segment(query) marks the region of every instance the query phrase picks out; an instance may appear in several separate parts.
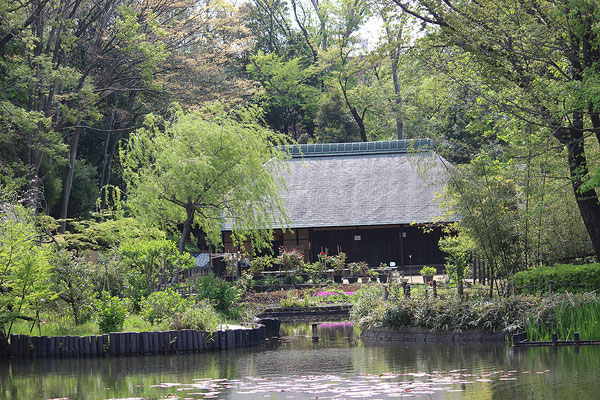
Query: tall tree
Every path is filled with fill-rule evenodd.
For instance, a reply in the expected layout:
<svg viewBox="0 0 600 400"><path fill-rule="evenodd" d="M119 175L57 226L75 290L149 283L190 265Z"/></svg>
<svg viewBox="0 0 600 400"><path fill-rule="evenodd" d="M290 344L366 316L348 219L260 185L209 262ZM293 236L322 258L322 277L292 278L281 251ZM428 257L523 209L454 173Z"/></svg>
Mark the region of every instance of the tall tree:
<svg viewBox="0 0 600 400"><path fill-rule="evenodd" d="M600 205L595 187L584 185L589 174L590 164L600 137L600 97L597 96L599 85L600 32L596 28L596 17L600 9L600 4L594 0L542 2L525 0L514 1L444 2L424 0L418 2L419 8L401 0L394 0L402 10L437 28L438 39L443 43L458 46L466 52L470 61L486 85L478 89L481 96L498 105L502 111L528 122L534 126L543 127L539 132L550 134L567 149L571 183L579 210L594 247L596 255L600 256ZM586 143L592 136L595 144Z"/></svg>
<svg viewBox="0 0 600 400"><path fill-rule="evenodd" d="M181 224L182 230L179 242L179 251L183 252L193 224L197 224L211 244L218 246L221 242L221 228L226 223L230 223L234 239L241 241L250 237L256 247L265 246L272 236L271 226L287 222L285 211L279 193L282 183L277 174L284 153L273 144L282 144L282 137L259 125L255 113L247 110L236 115L228 115L218 107L213 107L202 112L183 113L180 109L175 111L171 121L162 121L151 114L147 117L146 126L133 133L121 154L128 184L129 204L138 215L175 232Z"/></svg>

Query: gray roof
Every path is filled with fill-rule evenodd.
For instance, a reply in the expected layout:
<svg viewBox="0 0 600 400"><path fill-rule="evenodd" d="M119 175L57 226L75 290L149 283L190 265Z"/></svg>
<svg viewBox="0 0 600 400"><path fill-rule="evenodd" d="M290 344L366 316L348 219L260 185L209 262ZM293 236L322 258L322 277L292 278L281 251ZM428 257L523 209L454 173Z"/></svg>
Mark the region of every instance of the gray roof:
<svg viewBox="0 0 600 400"><path fill-rule="evenodd" d="M437 222L443 220L443 213L436 202L436 195L442 192L445 184L447 162L433 151L433 142L427 139L375 142L303 145L291 147L292 158L287 161L289 169L284 174L288 190L282 193L291 223L290 228L384 225Z"/></svg>

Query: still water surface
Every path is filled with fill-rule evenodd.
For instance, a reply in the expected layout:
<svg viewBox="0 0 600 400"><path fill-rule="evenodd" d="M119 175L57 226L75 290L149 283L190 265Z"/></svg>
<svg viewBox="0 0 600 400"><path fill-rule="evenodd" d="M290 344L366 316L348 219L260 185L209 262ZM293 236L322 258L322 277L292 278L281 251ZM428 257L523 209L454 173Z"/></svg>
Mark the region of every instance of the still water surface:
<svg viewBox="0 0 600 400"><path fill-rule="evenodd" d="M55 398L78 399L231 399L239 400L262 399L386 399L390 398L472 400L479 399L515 400L526 399L560 399L573 400L600 399L600 346L584 346L577 350L572 347L515 349L502 345L419 344L367 345L355 339L353 326L337 323L319 325L318 333L320 340L316 343L312 342L309 325L282 325L282 339L271 341L262 348L241 349L211 353L159 356L88 359L26 360L0 360L0 399L50 399Z"/></svg>

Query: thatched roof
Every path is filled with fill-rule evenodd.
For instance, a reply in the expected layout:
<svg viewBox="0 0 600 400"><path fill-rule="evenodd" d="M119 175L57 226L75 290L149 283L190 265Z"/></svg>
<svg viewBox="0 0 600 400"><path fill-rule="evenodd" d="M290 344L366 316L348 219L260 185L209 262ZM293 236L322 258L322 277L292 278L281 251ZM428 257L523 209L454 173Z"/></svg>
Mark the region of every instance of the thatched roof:
<svg viewBox="0 0 600 400"><path fill-rule="evenodd" d="M319 227L367 226L436 222L443 219L443 213L436 202L436 197L444 188L448 163L433 151L433 142L427 139L358 143L320 144L294 146L291 150L292 158L287 161L289 170L284 173L288 191L283 193L284 201L291 221L290 228Z"/></svg>

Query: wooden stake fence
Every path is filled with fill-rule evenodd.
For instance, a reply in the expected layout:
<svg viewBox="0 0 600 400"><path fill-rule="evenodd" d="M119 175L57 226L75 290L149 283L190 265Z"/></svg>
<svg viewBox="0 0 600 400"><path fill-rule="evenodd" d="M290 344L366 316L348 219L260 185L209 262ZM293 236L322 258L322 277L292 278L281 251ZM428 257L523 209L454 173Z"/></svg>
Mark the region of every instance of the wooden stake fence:
<svg viewBox="0 0 600 400"><path fill-rule="evenodd" d="M256 346L264 343L266 336L266 329L264 325L259 325L255 328L238 329L210 332L195 330L186 330L155 332L114 332L109 334L86 336L68 336L42 337L11 334L7 346L10 358L47 358L70 357L100 357L106 355L141 355L186 353Z"/></svg>

